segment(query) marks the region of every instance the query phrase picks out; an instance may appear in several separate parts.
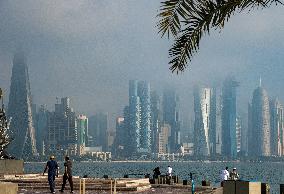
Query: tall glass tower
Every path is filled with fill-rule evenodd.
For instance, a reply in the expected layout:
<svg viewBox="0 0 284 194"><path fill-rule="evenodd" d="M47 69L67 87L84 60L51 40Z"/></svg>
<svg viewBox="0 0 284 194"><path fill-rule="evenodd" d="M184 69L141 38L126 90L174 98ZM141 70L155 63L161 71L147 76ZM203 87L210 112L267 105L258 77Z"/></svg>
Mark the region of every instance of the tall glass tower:
<svg viewBox="0 0 284 194"><path fill-rule="evenodd" d="M35 132L33 124L32 108L31 107L32 104L31 99L30 85L29 78L28 69L25 57L21 53L14 56L12 73L10 91L8 109L8 116L12 118L10 128L13 133L12 137L15 138L14 139L10 146L12 155L18 158L26 158L37 155Z"/></svg>
<svg viewBox="0 0 284 194"><path fill-rule="evenodd" d="M221 148L222 150L222 155L232 158L235 158L237 154L237 150L236 129L236 87L239 85L237 81L232 77L227 77L229 78L226 78L223 84L222 93L222 144Z"/></svg>
<svg viewBox="0 0 284 194"><path fill-rule="evenodd" d="M135 139L134 146L136 150L134 152L147 153L151 153L151 106L150 85L148 82L144 81L130 80L129 83L129 124L131 137Z"/></svg>
<svg viewBox="0 0 284 194"><path fill-rule="evenodd" d="M249 138L248 151L250 156L270 156L271 151L270 148L270 118L269 99L266 90L262 87L260 86L256 89L255 89L253 93L251 113L252 121L251 125L251 129L249 129Z"/></svg>
<svg viewBox="0 0 284 194"><path fill-rule="evenodd" d="M216 152L216 102L215 93L213 89L209 88L196 88L194 92L194 110L195 114L194 129L194 154L198 156L205 156L214 155Z"/></svg>
<svg viewBox="0 0 284 194"><path fill-rule="evenodd" d="M180 139L180 121L179 102L179 97L174 89L170 88L168 88L163 91L163 100L162 104L163 110L163 121L167 124L169 124L171 128L171 132L169 142L169 152L173 153L179 151Z"/></svg>
<svg viewBox="0 0 284 194"><path fill-rule="evenodd" d="M271 134L271 141L270 139L271 145L271 155L280 156L284 155L283 154L283 149L282 151L283 144L283 140L284 120L284 116L283 107L281 103L280 103L278 99L275 99L270 101L270 123L271 131L270 136Z"/></svg>
<svg viewBox="0 0 284 194"><path fill-rule="evenodd" d="M148 82L144 81L139 81L138 84L138 95L140 99L141 103L141 121L140 140L140 152L150 153L151 151L151 106L150 85Z"/></svg>

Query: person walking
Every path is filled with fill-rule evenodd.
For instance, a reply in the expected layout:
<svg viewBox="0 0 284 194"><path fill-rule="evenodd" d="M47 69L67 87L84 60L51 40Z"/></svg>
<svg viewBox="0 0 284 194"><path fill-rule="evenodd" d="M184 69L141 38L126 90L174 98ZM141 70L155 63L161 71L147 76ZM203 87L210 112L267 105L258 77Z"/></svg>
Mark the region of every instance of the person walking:
<svg viewBox="0 0 284 194"><path fill-rule="evenodd" d="M221 181L221 187L223 187L224 180L225 181L229 179L229 174L230 176L228 169L228 167L227 167L223 170L222 170L220 175Z"/></svg>
<svg viewBox="0 0 284 194"><path fill-rule="evenodd" d="M48 168L48 180L50 188L51 193L55 193L55 176L59 177L58 176L58 165L56 161L55 162L55 158L54 156L50 156L50 159L47 163L44 170L43 175L44 177L44 174L47 170Z"/></svg>
<svg viewBox="0 0 284 194"><path fill-rule="evenodd" d="M230 180L238 180L239 178L239 174L237 172L236 167L235 169L234 167L232 172L230 172Z"/></svg>
<svg viewBox="0 0 284 194"><path fill-rule="evenodd" d="M60 192L64 192L65 186L68 179L69 185L70 183L71 193L73 193L73 187L72 172L72 162L69 157L70 156L65 156L64 170L63 181L62 187L60 191Z"/></svg>

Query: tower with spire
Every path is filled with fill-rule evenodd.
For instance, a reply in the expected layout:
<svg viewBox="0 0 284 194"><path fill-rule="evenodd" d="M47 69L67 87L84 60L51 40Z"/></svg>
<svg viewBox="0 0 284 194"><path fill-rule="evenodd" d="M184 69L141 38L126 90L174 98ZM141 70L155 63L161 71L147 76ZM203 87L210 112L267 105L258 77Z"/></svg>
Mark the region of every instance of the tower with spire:
<svg viewBox="0 0 284 194"><path fill-rule="evenodd" d="M271 156L270 137L271 128L270 123L270 117L269 98L267 93L265 89L262 87L261 79L260 77L259 83L259 87L258 87L254 90L253 95L251 106L251 129L249 129L249 144L248 151L250 156Z"/></svg>
<svg viewBox="0 0 284 194"><path fill-rule="evenodd" d="M14 56L13 63L11 82L9 99L8 110L8 116L12 118L10 128L12 132L13 141L10 150L13 155L18 158L26 158L37 155L35 136L35 130L33 124L31 104L32 104L31 99L30 84L29 79L28 68L27 64L26 59L23 53L19 53Z"/></svg>

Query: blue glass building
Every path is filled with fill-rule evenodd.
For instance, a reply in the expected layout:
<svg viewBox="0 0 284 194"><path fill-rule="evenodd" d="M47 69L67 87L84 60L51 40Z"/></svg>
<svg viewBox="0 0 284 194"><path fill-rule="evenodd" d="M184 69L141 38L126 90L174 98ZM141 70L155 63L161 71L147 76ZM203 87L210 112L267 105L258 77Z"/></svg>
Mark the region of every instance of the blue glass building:
<svg viewBox="0 0 284 194"><path fill-rule="evenodd" d="M227 157L234 158L237 156L237 150L236 129L236 87L238 86L238 82L232 77L227 77L229 78L226 78L223 84L222 93L222 144L221 148L222 150L222 155Z"/></svg>

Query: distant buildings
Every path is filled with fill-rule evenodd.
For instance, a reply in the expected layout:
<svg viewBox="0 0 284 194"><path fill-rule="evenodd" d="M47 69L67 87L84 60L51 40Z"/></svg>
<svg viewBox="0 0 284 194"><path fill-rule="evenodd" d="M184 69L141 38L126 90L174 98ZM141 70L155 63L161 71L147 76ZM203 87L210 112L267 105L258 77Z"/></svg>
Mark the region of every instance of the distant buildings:
<svg viewBox="0 0 284 194"><path fill-rule="evenodd" d="M162 99L157 91L152 91L149 82L133 80L129 81L129 104L123 109L123 116L117 117L115 130L111 130L108 125L109 121L108 114L99 112L89 118L85 115L77 114L70 105L70 98L66 97L56 101L54 112L47 111L46 105L41 105L37 111L36 104L32 106L31 101L27 66L23 57L15 56L13 63L13 69L11 81L11 88L8 113L12 120L10 127L14 134L15 140L10 148L15 157L24 158L28 155L32 156L52 154L80 156L85 155L91 156L105 160L110 159L112 154L119 159L157 156L161 158L168 156L189 156L193 154L197 157L222 157L234 159L239 156L248 156L254 158L266 156L284 156L284 112L282 104L276 99L270 101L267 93L261 85L254 90L252 101L248 106L247 115L242 112L241 116L237 116L237 92L238 82L232 77L228 77L220 88L200 87L194 89L194 122L187 121L183 131L186 135L181 142L181 121L179 97L174 89L170 88L163 90Z"/></svg>
<svg viewBox="0 0 284 194"><path fill-rule="evenodd" d="M9 129L14 133L11 135L14 139L9 147L11 154L18 158L28 158L37 155L36 139L35 135L35 131L33 123L32 108L30 86L28 69L25 57L21 53L14 56L12 73L10 91L8 109L8 117L13 118Z"/></svg>

